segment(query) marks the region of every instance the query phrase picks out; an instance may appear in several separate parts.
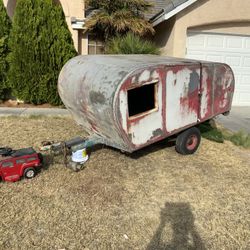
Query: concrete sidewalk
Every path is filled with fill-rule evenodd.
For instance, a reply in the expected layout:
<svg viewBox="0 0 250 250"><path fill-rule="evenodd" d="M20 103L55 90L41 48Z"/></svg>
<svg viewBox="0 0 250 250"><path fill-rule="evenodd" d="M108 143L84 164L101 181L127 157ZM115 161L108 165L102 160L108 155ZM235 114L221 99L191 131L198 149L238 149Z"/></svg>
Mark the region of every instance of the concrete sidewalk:
<svg viewBox="0 0 250 250"><path fill-rule="evenodd" d="M14 108L4 107L0 107L0 117L7 116L30 116L35 115L40 116L38 115L47 116L70 116L70 115L69 111L65 109L55 108Z"/></svg>
<svg viewBox="0 0 250 250"><path fill-rule="evenodd" d="M250 107L245 107L233 106L231 111L229 115L227 116L220 115L215 119L216 121L217 122L226 128L234 132L243 131L250 133Z"/></svg>
<svg viewBox="0 0 250 250"><path fill-rule="evenodd" d="M248 133L250 133L250 107L236 107L236 106L232 108L232 109L229 116L225 116L221 115L216 118L216 122L217 122L226 128L232 131L236 132L242 130ZM0 117L7 116L29 116L33 115L52 116L68 116L69 118L70 114L69 111L65 109L53 108L14 108L0 107Z"/></svg>

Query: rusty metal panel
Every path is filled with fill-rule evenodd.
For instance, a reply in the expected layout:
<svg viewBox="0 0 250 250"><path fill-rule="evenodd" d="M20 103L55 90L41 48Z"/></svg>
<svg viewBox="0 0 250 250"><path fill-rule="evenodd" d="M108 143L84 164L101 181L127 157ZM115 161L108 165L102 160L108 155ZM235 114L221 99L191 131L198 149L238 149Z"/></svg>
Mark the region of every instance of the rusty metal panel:
<svg viewBox="0 0 250 250"><path fill-rule="evenodd" d="M232 103L235 82L233 73L230 67L227 65L219 63L211 63L204 62L202 65L202 74L200 94L201 98L200 109L200 120L201 122L209 119L219 114L222 114L230 111Z"/></svg>
<svg viewBox="0 0 250 250"><path fill-rule="evenodd" d="M212 64L204 64L206 63L202 64L201 77L200 97L200 106L199 119L200 121L204 121L212 117L213 116L214 92L214 85L213 81L214 69L214 65Z"/></svg>
<svg viewBox="0 0 250 250"><path fill-rule="evenodd" d="M213 81L214 87L214 106L213 115L216 115L221 114L230 110L232 102L235 84L233 72L229 66L224 64L214 64L214 77Z"/></svg>
<svg viewBox="0 0 250 250"><path fill-rule="evenodd" d="M171 133L171 132L184 127L188 125L196 124L198 120L199 106L199 99L200 77L200 64L189 66L181 66L169 67L167 71L166 82L166 125L167 131Z"/></svg>

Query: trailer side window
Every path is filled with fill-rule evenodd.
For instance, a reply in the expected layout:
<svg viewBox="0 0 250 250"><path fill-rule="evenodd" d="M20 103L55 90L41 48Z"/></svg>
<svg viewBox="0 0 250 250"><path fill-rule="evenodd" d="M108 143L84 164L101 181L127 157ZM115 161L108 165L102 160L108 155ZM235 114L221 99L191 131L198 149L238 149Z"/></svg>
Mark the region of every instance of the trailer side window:
<svg viewBox="0 0 250 250"><path fill-rule="evenodd" d="M150 83L152 84L147 84L139 87L128 90L128 103L129 117L138 115L152 110L156 108L156 101L155 99L156 97L157 83Z"/></svg>

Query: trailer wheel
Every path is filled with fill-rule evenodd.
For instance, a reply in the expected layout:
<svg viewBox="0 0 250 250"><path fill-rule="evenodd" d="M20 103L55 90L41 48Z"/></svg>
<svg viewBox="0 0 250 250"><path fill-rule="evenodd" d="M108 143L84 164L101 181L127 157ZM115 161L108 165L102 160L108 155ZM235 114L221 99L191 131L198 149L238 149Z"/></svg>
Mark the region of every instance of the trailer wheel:
<svg viewBox="0 0 250 250"><path fill-rule="evenodd" d="M194 127L191 128L185 131L178 135L176 141L176 145L175 147L177 152L181 154L186 155L195 153L199 146L201 138L200 132L198 128Z"/></svg>

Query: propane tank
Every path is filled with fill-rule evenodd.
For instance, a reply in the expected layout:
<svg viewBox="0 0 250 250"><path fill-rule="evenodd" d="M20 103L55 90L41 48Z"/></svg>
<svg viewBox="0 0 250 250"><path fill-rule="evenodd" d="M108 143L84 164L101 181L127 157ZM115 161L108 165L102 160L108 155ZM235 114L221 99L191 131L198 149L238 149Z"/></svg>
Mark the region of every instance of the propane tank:
<svg viewBox="0 0 250 250"><path fill-rule="evenodd" d="M76 152L72 152L72 156L71 158L73 162L83 164L87 161L89 157L87 153L86 148L83 148L83 149L75 151Z"/></svg>
<svg viewBox="0 0 250 250"><path fill-rule="evenodd" d="M88 156L86 148L85 148L75 151L72 152L71 160L69 164L69 167L73 170L77 172L78 171L82 169L83 169L84 165L89 158L89 156Z"/></svg>

